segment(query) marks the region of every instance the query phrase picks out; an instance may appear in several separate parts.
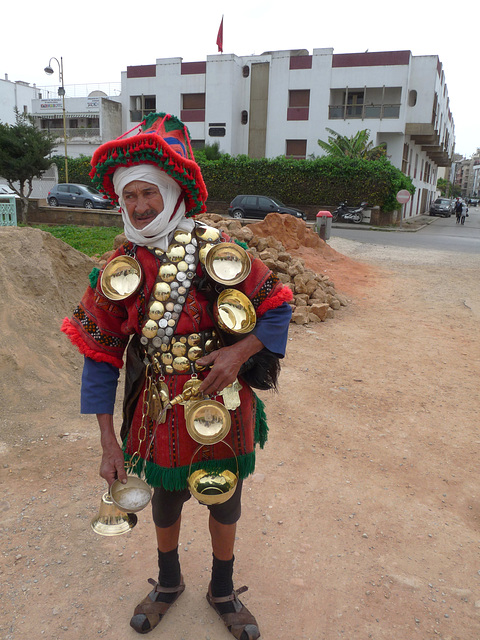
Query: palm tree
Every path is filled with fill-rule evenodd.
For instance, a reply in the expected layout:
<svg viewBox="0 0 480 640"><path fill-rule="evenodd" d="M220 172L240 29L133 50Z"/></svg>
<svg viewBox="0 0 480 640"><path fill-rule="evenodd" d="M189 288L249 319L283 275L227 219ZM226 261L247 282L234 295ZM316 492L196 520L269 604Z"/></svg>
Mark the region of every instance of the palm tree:
<svg viewBox="0 0 480 640"><path fill-rule="evenodd" d="M377 146L373 146L373 142L369 141L370 133L368 129L358 131L357 133L349 137L343 136L331 129L325 128L329 133L328 142L318 140L319 145L328 155L336 157L361 158L369 160L376 160L386 155L386 145L383 143Z"/></svg>

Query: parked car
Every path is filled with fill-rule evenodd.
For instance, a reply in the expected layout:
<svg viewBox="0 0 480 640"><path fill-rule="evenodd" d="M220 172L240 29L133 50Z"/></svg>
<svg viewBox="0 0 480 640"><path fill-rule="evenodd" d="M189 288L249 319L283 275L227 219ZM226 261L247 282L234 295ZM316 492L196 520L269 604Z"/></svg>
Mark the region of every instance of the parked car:
<svg viewBox="0 0 480 640"><path fill-rule="evenodd" d="M229 215L234 218L257 218L264 219L268 213L276 212L283 214L289 214L301 219L306 220L307 218L305 213L299 210L293 208L287 207L278 199L265 196L251 195L237 195L230 204L228 211Z"/></svg>
<svg viewBox="0 0 480 640"><path fill-rule="evenodd" d="M437 216L450 217L454 211L455 205L454 201L447 198L437 198L431 206L429 210L430 216Z"/></svg>
<svg viewBox="0 0 480 640"><path fill-rule="evenodd" d="M89 209L97 208L102 209L108 209L114 206L110 200L93 187L80 184L66 183L62 183L54 186L48 194L47 201L50 206L66 206L81 207Z"/></svg>

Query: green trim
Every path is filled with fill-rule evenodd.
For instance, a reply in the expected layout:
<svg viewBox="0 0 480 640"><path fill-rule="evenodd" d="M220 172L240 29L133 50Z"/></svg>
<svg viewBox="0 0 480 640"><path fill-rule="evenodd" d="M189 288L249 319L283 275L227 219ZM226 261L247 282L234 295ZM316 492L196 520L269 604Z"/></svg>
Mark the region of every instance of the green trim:
<svg viewBox="0 0 480 640"><path fill-rule="evenodd" d="M90 287L95 290L96 288L100 272L100 271L101 270L96 267L94 267L90 273L88 277L89 277Z"/></svg>
<svg viewBox="0 0 480 640"><path fill-rule="evenodd" d="M263 449L268 439L268 428L265 410L265 406L262 400L255 394L254 394L256 401L256 415L255 420L254 443L256 444L258 443L261 449Z"/></svg>
<svg viewBox="0 0 480 640"><path fill-rule="evenodd" d="M172 491L185 489L187 486L187 477L194 471L198 469L203 469L214 472L218 472L227 469L235 473L237 472L237 461L238 465L239 478L244 478L253 473L255 466L255 452L241 456L236 458L229 458L221 460L211 460L195 462L191 465L174 468L167 468L161 467L151 462L140 459L130 470L130 472L143 477L150 486L162 486L167 490ZM125 460L128 464L131 456L124 453Z"/></svg>
<svg viewBox="0 0 480 640"><path fill-rule="evenodd" d="M241 247L246 250L250 249L249 248L247 243L243 241L237 240L239 239L234 239L234 242Z"/></svg>

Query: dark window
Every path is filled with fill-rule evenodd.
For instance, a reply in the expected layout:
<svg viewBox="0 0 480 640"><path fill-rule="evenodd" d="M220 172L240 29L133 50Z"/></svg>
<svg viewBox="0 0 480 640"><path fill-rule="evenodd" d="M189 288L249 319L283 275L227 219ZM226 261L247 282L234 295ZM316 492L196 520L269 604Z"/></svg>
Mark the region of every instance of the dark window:
<svg viewBox="0 0 480 640"><path fill-rule="evenodd" d="M248 65L244 65L242 69L242 74L244 78L248 78L250 73L250 68Z"/></svg>
<svg viewBox="0 0 480 640"><path fill-rule="evenodd" d="M248 113L246 110L242 110L241 115L241 123L242 125L246 125L248 122Z"/></svg>
<svg viewBox="0 0 480 640"><path fill-rule="evenodd" d="M182 109L186 110L201 109L205 110L205 93L195 93L193 94L182 94Z"/></svg>
<svg viewBox="0 0 480 640"><path fill-rule="evenodd" d="M286 140L286 156L290 158L298 159L302 159L306 158L306 152L307 140Z"/></svg>
<svg viewBox="0 0 480 640"><path fill-rule="evenodd" d="M156 96L152 95L140 95L138 96L131 96L130 101L131 106L130 113L130 120L133 122L141 122L145 117L147 115L156 111Z"/></svg>
<svg viewBox="0 0 480 640"><path fill-rule="evenodd" d="M308 120L309 116L309 112L310 90L306 89L307 90L289 90L289 104L287 112L287 120Z"/></svg>
<svg viewBox="0 0 480 640"><path fill-rule="evenodd" d="M70 119L69 122L69 128L78 128L78 120L76 119Z"/></svg>
<svg viewBox="0 0 480 640"><path fill-rule="evenodd" d="M209 136L212 137L224 137L226 134L226 129L223 127L213 127L209 128Z"/></svg>
<svg viewBox="0 0 480 640"><path fill-rule="evenodd" d="M360 92L348 92L347 98L346 105L347 103L346 113L347 117L360 117L362 116L364 100L364 91Z"/></svg>
<svg viewBox="0 0 480 640"><path fill-rule="evenodd" d="M257 197L255 196L247 196L246 198L245 196L244 203L243 201L244 206L252 207L256 207L257 205Z"/></svg>
<svg viewBox="0 0 480 640"><path fill-rule="evenodd" d="M68 193L69 191L69 185L65 184L60 184L56 187L59 192Z"/></svg>

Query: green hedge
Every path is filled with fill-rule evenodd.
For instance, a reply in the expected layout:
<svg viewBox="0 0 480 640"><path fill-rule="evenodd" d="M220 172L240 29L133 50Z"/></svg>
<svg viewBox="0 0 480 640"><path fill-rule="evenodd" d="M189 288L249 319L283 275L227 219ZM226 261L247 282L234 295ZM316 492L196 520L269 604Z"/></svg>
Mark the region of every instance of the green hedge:
<svg viewBox="0 0 480 640"><path fill-rule="evenodd" d="M415 190L411 180L384 158L374 161L356 159L325 157L309 160L292 160L282 157L271 159L252 159L247 156L232 157L224 154L219 160L208 160L200 153L198 159L211 200L230 202L238 194L261 194L279 198L282 202L299 205L335 206L341 201L346 200L354 206L365 200L372 206L379 206L384 211L391 211L399 207L394 196L401 189L406 189L413 194ZM85 155L68 161L69 181L89 185L90 158ZM54 158L59 170L59 182L64 181L64 159L58 156Z"/></svg>
<svg viewBox="0 0 480 640"><path fill-rule="evenodd" d="M413 194L415 189L410 178L406 176L385 158L374 161L356 159L324 157L312 160L290 160L283 157L272 159L251 159L245 156L230 157L224 155L219 161L200 160L200 164L211 200L229 201L239 194L260 194L278 197L282 202L308 205L312 204L330 206L336 205L341 201L346 200L354 206L365 200L372 206L378 205L383 211L391 211L399 207L395 197L399 189L406 189Z"/></svg>

